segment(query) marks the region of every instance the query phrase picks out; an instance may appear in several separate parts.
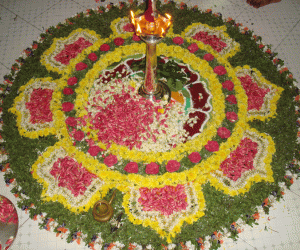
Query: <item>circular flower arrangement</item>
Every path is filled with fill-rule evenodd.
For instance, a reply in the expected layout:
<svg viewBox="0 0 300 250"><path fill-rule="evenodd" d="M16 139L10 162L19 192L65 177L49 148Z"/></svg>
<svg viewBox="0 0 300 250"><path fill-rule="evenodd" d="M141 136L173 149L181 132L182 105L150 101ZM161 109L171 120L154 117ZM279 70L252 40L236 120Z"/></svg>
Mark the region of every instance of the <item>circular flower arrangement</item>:
<svg viewBox="0 0 300 250"><path fill-rule="evenodd" d="M25 51L26 56L19 58L2 86L2 126L1 137L5 150L1 170L6 171L5 178L7 185L14 185L13 192L21 198L19 205L30 212L30 216L41 223L45 229L52 230L69 241L85 242L91 249L164 249L217 248L228 237L236 237L244 224L252 225L258 218L261 211L267 212L272 203L282 197L284 184L289 186L299 169L298 164L297 124L298 114L296 106L298 90L293 84L292 76L281 60L250 31L230 19L222 20L221 16L210 11L202 12L195 8L188 9L184 4L179 8L173 3L158 6L161 11L170 13L174 18L173 26L165 39L157 45L158 63L157 76L168 85L173 93L170 104L157 101L153 103L136 94L144 78L146 45L134 33L128 18L128 10L141 11L146 6L110 6L108 12L104 9L90 10L69 19L63 24L51 28L30 48ZM116 189L116 195L112 202L114 213L112 220L105 223L95 222L92 213L93 207L97 200L110 198ZM103 25L97 23L111 23L110 28Z"/></svg>

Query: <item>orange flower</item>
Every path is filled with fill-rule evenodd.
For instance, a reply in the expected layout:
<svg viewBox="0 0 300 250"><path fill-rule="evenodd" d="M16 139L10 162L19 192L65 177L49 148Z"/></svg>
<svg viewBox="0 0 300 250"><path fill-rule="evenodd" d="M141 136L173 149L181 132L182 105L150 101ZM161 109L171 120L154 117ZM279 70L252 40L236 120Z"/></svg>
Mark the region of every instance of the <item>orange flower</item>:
<svg viewBox="0 0 300 250"><path fill-rule="evenodd" d="M92 242L90 243L89 244L90 248L93 250L95 250L94 245L94 243Z"/></svg>
<svg viewBox="0 0 300 250"><path fill-rule="evenodd" d="M269 201L267 197L264 201L265 204L268 205L269 205Z"/></svg>
<svg viewBox="0 0 300 250"><path fill-rule="evenodd" d="M180 244L182 248L182 250L189 250L181 241Z"/></svg>
<svg viewBox="0 0 300 250"><path fill-rule="evenodd" d="M130 243L129 242L129 246L128 250L133 250L137 247L136 246Z"/></svg>
<svg viewBox="0 0 300 250"><path fill-rule="evenodd" d="M280 74L281 74L286 71L288 71L288 69L289 68L285 67L284 68L280 70Z"/></svg>
<svg viewBox="0 0 300 250"><path fill-rule="evenodd" d="M162 245L164 249L165 250L167 250L169 248L163 244Z"/></svg>
<svg viewBox="0 0 300 250"><path fill-rule="evenodd" d="M261 217L260 216L258 212L256 212L253 216L254 219L257 220Z"/></svg>

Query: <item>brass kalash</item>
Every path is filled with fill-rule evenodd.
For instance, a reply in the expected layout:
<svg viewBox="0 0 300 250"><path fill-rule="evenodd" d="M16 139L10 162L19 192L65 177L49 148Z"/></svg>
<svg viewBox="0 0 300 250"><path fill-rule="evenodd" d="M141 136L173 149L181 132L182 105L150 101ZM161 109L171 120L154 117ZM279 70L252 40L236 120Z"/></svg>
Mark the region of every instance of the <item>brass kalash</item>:
<svg viewBox="0 0 300 250"><path fill-rule="evenodd" d="M148 0L148 8L142 15L135 16L131 10L131 21L134 25L136 34L147 44L146 55L146 71L145 80L139 89L138 93L145 98L152 101L159 100L169 102L171 98L171 92L168 86L161 81L157 80L156 73L157 69L157 65L156 44L165 37L168 30L171 25L171 16L168 14L162 15L156 11L156 0ZM112 218L113 214L112 202L115 196L116 191L114 191L109 201L101 200L94 205L93 214L94 219L100 222L107 222Z"/></svg>
<svg viewBox="0 0 300 250"><path fill-rule="evenodd" d="M171 25L171 17L169 14L161 15L156 9L156 0L148 0L148 7L146 11L142 14L135 17L133 11L131 11L131 21L135 28L136 34L147 44L146 55L146 70L145 81L139 89L138 93L145 98L152 101L157 100L161 100L169 102L171 97L171 92L168 86L161 81L157 79L156 74L157 69L157 65L156 44L165 37L168 30Z"/></svg>

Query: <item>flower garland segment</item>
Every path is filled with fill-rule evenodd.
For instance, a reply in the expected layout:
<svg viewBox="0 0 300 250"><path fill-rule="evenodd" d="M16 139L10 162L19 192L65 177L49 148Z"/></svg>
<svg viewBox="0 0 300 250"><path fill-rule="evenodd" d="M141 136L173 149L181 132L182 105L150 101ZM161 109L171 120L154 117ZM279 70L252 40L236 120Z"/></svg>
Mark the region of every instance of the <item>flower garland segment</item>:
<svg viewBox="0 0 300 250"><path fill-rule="evenodd" d="M95 164L95 162L86 160L83 163L83 155L78 152L66 141L62 140L53 146L48 148L46 152L36 160L32 167L32 176L40 182L43 186L42 198L46 201L57 201L63 204L67 208L76 213L83 211L88 211L94 204L98 200L102 197L105 196L109 188L102 179L98 178L88 170L90 165Z"/></svg>
<svg viewBox="0 0 300 250"><path fill-rule="evenodd" d="M52 110L53 110L56 105L58 101L53 94L54 92L60 84L60 81L55 81L51 78L46 78L42 79L32 79L25 85L20 88L20 94L15 98L13 107L8 110L13 113L17 116L17 124L20 134L27 137L32 138L38 138L38 136L47 136L55 133L53 114Z"/></svg>
<svg viewBox="0 0 300 250"><path fill-rule="evenodd" d="M239 67L236 68L236 75L239 79L245 91L248 98L248 102L247 115L249 120L257 119L262 120L276 116L276 105L279 98L284 89L280 87L273 84L265 79L257 69L253 69L246 65L243 68Z"/></svg>
<svg viewBox="0 0 300 250"><path fill-rule="evenodd" d="M87 189L87 187L91 185L92 181L96 176L90 173L80 164L73 159L69 157L59 158L53 165L49 173L56 179L58 183L58 187L65 187L70 190L75 197L79 195L83 195Z"/></svg>
<svg viewBox="0 0 300 250"><path fill-rule="evenodd" d="M82 50L83 50L92 45L92 43L82 37L81 37L73 43L71 44L65 44L64 49L54 57L54 59L64 65L68 65L71 59L76 58L76 56L82 52Z"/></svg>
<svg viewBox="0 0 300 250"><path fill-rule="evenodd" d="M241 80L242 85L246 92L246 94L248 97L248 111L253 109L260 110L264 102L264 98L266 95L266 94L270 92L270 89L263 89L258 87L257 84L254 83L249 75L247 75L243 77L239 77L240 82Z"/></svg>
<svg viewBox="0 0 300 250"><path fill-rule="evenodd" d="M162 188L157 188L151 189L143 187L138 189L134 188L123 197L123 206L128 217L131 222L138 225L141 224L145 227L150 227L156 231L163 238L167 238L168 243L171 243L173 238L179 233L184 222L191 224L196 221L201 217L204 216L205 202L201 187L202 183L201 181L193 183L187 183L184 185L171 186L167 185ZM179 199L180 196L183 199Z"/></svg>
<svg viewBox="0 0 300 250"><path fill-rule="evenodd" d="M221 56L226 59L235 55L240 49L240 45L235 41L227 34L227 30L226 26L214 27L205 24L199 23L194 23L189 26L182 32L181 36L187 38L193 38L196 43L194 44L198 44L201 42L206 45L208 45L216 52Z"/></svg>
<svg viewBox="0 0 300 250"><path fill-rule="evenodd" d="M50 48L46 51L44 53L41 58L41 63L46 67L48 71L52 71L61 74L68 72L68 65L72 64L78 60L82 60L77 56L83 52L87 51L86 49L90 47L97 42L101 40L99 35L98 35L93 30L81 29L74 30L68 37L59 39L55 38Z"/></svg>
<svg viewBox="0 0 300 250"><path fill-rule="evenodd" d="M263 180L269 182L274 182L273 173L271 166L272 159L272 155L276 152L275 145L271 137L266 134L259 133L254 129L247 128L243 134L243 138L236 149L232 152L230 154L226 160L221 163L220 169L210 174L209 180L212 185L230 195L237 195L249 191L253 183L259 182Z"/></svg>
<svg viewBox="0 0 300 250"><path fill-rule="evenodd" d="M174 212L178 212L186 209L188 205L186 201L187 199L184 186L179 184L175 187L169 186L168 185L162 188L156 188L152 189L146 188L139 188L140 195L139 202L142 206L142 211L159 211L163 215L168 216L174 213Z"/></svg>
<svg viewBox="0 0 300 250"><path fill-rule="evenodd" d="M52 113L50 109L50 102L52 98L52 96L53 90L49 89L34 89L30 97L30 101L25 103L26 108L29 110L30 116L30 121L32 124L39 123L53 122L52 116Z"/></svg>
<svg viewBox="0 0 300 250"><path fill-rule="evenodd" d="M248 138L243 138L245 139L242 139L239 145L235 151L231 152L229 157L223 162L221 163L220 168L227 177L234 181L235 181L240 178L243 172L248 171L254 168L253 163L254 158L257 153L257 148L258 144L257 143L252 141Z"/></svg>

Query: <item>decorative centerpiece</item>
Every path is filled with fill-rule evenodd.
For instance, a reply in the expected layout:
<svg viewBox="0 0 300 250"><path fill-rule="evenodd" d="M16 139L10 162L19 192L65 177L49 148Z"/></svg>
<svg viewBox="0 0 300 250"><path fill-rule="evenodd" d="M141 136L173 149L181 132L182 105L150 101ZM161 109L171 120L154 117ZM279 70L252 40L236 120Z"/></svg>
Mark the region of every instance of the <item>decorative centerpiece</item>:
<svg viewBox="0 0 300 250"><path fill-rule="evenodd" d="M144 14L140 14L136 18L131 10L131 21L134 26L136 34L141 37L143 41L147 43L146 60L146 67L145 82L139 89L139 94L144 97L153 101L156 100L161 100L163 99L169 102L171 98L171 93L169 87L161 81L158 81L157 76L157 63L156 44L167 34L168 30L171 25L171 16L167 14L164 16L158 13L156 9L156 0L148 0L148 8Z"/></svg>
<svg viewBox="0 0 300 250"><path fill-rule="evenodd" d="M227 237L236 239L244 226L254 224L263 213L268 213L270 207L283 196L285 186L289 187L299 171L299 146L297 140L298 103L300 98L291 73L271 49L249 30L231 19L222 20L222 15L170 2L166 4L157 3L157 9L162 13L171 13L173 24L169 27L170 17L154 15L156 7L150 1L145 15L139 16L146 8L145 4L111 6L81 13L54 27L49 28L17 61L1 86L1 142L4 147L1 168L5 173L5 181L20 200L18 205L44 228L71 242L84 243L92 249L217 249ZM166 94L155 95L159 85L154 79L162 79L171 91L171 101L166 105L157 100ZM135 30L152 41L147 45L135 34ZM146 36L143 32L151 30L147 25L155 24L155 20L161 23ZM139 95L141 87L149 98ZM154 43L162 36L166 37L159 43ZM151 56L144 55L149 49ZM142 21L147 16L147 24Z"/></svg>

